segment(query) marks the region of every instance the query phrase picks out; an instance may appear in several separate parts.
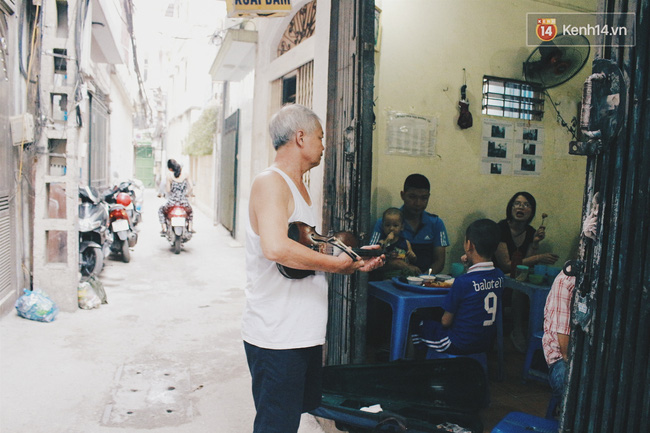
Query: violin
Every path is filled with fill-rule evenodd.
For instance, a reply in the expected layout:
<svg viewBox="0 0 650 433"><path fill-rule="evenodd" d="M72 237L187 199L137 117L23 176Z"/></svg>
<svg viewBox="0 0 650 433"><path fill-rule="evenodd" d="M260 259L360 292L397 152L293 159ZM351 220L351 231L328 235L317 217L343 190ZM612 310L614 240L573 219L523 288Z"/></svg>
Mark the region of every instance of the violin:
<svg viewBox="0 0 650 433"><path fill-rule="evenodd" d="M377 257L384 253L382 249L367 249L357 248L358 242L355 236L349 232L339 232L335 233L331 236L323 236L317 233L314 227L299 221L288 224L288 237L293 240L316 251L327 254L333 251L334 247L351 257L354 261L361 260L362 257ZM312 270L303 270L290 268L276 263L278 269L283 276L289 279L301 279L316 273ZM327 246L333 247L328 251Z"/></svg>

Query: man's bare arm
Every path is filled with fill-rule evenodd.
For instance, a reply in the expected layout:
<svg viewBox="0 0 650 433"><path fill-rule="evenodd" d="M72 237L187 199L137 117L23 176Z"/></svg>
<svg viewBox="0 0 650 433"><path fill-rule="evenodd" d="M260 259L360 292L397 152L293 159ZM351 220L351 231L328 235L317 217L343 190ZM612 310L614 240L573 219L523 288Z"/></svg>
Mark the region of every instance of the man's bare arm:
<svg viewBox="0 0 650 433"><path fill-rule="evenodd" d="M440 247L434 247L433 252L433 261L431 265L432 274L436 274L440 273L443 269L445 264L446 254L446 247L438 246Z"/></svg>
<svg viewBox="0 0 650 433"><path fill-rule="evenodd" d="M569 335L558 333L557 332L558 342L560 347L560 351L564 360L568 360L568 348L570 339Z"/></svg>
<svg viewBox="0 0 650 433"><path fill-rule="evenodd" d="M346 255L332 256L316 252L290 239L287 235L287 221L293 209L293 201L290 190L278 173L266 172L256 178L252 186L249 209L252 228L259 235L263 253L267 259L291 268L350 274L368 265L363 261L354 262Z"/></svg>

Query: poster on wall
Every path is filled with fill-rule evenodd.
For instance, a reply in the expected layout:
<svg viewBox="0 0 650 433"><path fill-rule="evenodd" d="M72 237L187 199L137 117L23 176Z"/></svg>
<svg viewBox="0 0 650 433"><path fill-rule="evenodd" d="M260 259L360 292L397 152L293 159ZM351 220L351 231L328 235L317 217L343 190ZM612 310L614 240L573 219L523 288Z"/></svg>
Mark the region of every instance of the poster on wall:
<svg viewBox="0 0 650 433"><path fill-rule="evenodd" d="M521 122L516 124L516 134L514 150L514 174L527 176L532 175L540 175L543 163L544 141L544 127L527 122Z"/></svg>
<svg viewBox="0 0 650 433"><path fill-rule="evenodd" d="M514 155L514 124L510 122L484 118L482 128L481 161L481 174L503 175L512 174L512 162Z"/></svg>
<svg viewBox="0 0 650 433"><path fill-rule="evenodd" d="M387 153L411 156L435 156L435 142L437 130L437 118L430 116L411 114L393 111L388 111L387 116L386 133Z"/></svg>
<svg viewBox="0 0 650 433"><path fill-rule="evenodd" d="M542 174L544 145L545 134L543 126L526 122L519 122L507 121L499 119L484 118L482 128L481 161L481 174L530 176Z"/></svg>

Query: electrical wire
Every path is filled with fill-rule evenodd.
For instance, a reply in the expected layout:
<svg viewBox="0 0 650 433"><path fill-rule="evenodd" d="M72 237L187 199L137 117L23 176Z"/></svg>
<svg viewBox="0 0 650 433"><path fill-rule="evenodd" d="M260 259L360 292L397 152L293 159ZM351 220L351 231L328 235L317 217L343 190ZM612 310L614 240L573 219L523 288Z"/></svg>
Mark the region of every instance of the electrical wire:
<svg viewBox="0 0 650 433"><path fill-rule="evenodd" d="M137 55L137 47L133 23L133 4L132 0L125 0L125 6L127 9L126 17L127 21L127 27L130 37L132 48L132 52L134 68L138 84L140 97L141 99L146 121L151 121L153 117L151 107L148 99L146 90L139 66Z"/></svg>
<svg viewBox="0 0 650 433"><path fill-rule="evenodd" d="M577 139L576 132L576 130L574 126L569 126L561 114L558 110L549 93L547 89L544 90L544 91L556 113L557 117L559 118L561 122L560 121L561 126L566 128L571 134L573 138L573 139Z"/></svg>

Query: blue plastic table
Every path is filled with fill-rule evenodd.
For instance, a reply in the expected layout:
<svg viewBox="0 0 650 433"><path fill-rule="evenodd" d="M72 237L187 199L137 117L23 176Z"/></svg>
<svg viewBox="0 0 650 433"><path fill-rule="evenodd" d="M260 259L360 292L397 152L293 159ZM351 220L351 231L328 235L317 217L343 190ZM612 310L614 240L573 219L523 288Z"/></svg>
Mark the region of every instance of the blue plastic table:
<svg viewBox="0 0 650 433"><path fill-rule="evenodd" d="M368 295L388 303L392 309L392 317L391 338L389 360L393 361L405 357L406 345L408 334L408 329L411 315L417 308L440 307L447 293L434 294L414 292L396 287L391 280L368 282ZM497 319L498 372L497 373L497 380L502 381L504 377L503 327L501 309L500 310ZM437 293L445 289L436 289Z"/></svg>
<svg viewBox="0 0 650 433"><path fill-rule="evenodd" d="M384 281L368 282L368 295L373 296L385 302L391 306L393 312L392 316L391 339L389 360L392 361L402 358L404 358L405 354L409 323L412 314L417 308L437 307L441 306L446 294L430 294L413 292L398 288L389 280Z"/></svg>
<svg viewBox="0 0 650 433"><path fill-rule="evenodd" d="M528 336L529 341L534 332L535 332L543 329L544 315L544 310L547 297L551 287L551 284L544 284L538 285L528 282L520 282L510 277L506 276L505 279L505 286L523 292L529 297L530 303L530 308L528 328Z"/></svg>

